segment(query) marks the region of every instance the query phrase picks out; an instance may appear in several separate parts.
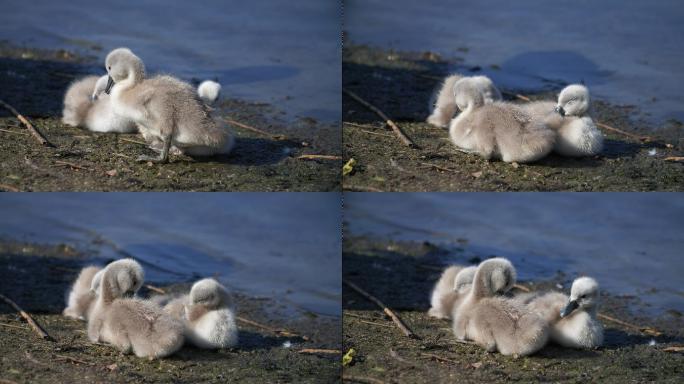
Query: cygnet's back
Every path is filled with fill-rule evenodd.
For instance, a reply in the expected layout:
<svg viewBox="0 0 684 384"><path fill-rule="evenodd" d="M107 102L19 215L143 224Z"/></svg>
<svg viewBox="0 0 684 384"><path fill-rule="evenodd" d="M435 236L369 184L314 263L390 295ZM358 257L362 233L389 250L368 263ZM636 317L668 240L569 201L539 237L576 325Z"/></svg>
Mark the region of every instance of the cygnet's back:
<svg viewBox="0 0 684 384"><path fill-rule="evenodd" d="M91 97L96 84L99 78L95 76L89 76L76 80L70 85L65 94L64 103L64 108L62 114L62 123L72 126L84 126L89 111L93 103Z"/></svg>

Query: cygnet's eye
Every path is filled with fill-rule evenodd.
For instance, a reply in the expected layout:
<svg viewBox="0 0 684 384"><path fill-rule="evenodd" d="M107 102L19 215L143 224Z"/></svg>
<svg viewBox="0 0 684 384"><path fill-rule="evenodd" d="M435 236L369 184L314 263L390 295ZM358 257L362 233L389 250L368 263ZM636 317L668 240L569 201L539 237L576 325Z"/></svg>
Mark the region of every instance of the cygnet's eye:
<svg viewBox="0 0 684 384"><path fill-rule="evenodd" d="M109 69L107 70L111 70L111 66L106 67Z"/></svg>
<svg viewBox="0 0 684 384"><path fill-rule="evenodd" d="M586 294L584 294L578 297L581 299L582 299L586 298Z"/></svg>

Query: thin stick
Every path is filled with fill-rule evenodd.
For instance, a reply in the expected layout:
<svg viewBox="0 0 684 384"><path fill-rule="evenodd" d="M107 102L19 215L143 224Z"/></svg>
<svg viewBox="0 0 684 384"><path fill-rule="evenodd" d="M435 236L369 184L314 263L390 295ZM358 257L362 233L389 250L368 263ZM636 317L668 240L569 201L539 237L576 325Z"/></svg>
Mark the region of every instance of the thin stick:
<svg viewBox="0 0 684 384"><path fill-rule="evenodd" d="M371 124L362 124L350 122L346 122L346 121L342 123L353 127L362 128L374 128L375 126Z"/></svg>
<svg viewBox="0 0 684 384"><path fill-rule="evenodd" d="M0 184L0 189L3 189L7 191L14 192L19 192L21 191L17 188L9 185L4 184Z"/></svg>
<svg viewBox="0 0 684 384"><path fill-rule="evenodd" d="M434 168L440 170L455 173L459 173L458 171L444 167L434 164L422 162L420 162L420 164Z"/></svg>
<svg viewBox="0 0 684 384"><path fill-rule="evenodd" d="M157 293L162 294L166 294L166 291L160 288L147 284L143 285L148 289Z"/></svg>
<svg viewBox="0 0 684 384"><path fill-rule="evenodd" d="M368 186L348 185L343 185L343 190L362 192L383 192L383 190L373 187Z"/></svg>
<svg viewBox="0 0 684 384"><path fill-rule="evenodd" d="M18 384L17 382L7 379L0 379L0 383L3 384Z"/></svg>
<svg viewBox="0 0 684 384"><path fill-rule="evenodd" d="M440 361L455 364L460 364L457 361L439 356L434 354L426 353L421 353L421 356L423 356L431 358Z"/></svg>
<svg viewBox="0 0 684 384"><path fill-rule="evenodd" d="M681 162L684 161L684 157L680 156L672 156L664 158L665 161Z"/></svg>
<svg viewBox="0 0 684 384"><path fill-rule="evenodd" d="M147 145L147 143L136 140L130 139L123 137L119 137L119 140L123 141L137 144L142 145Z"/></svg>
<svg viewBox="0 0 684 384"><path fill-rule="evenodd" d="M31 316L21 308L13 301L4 295L0 293L0 298L17 311L28 323L35 332L43 339L51 341L55 341Z"/></svg>
<svg viewBox="0 0 684 384"><path fill-rule="evenodd" d="M245 318L240 316L236 316L236 319L247 324L272 332L281 336L290 337L297 337L301 338L306 341L311 340L307 336L301 335L290 331L273 328L256 322Z"/></svg>
<svg viewBox="0 0 684 384"><path fill-rule="evenodd" d="M599 312L598 317L604 320L610 321L624 326L630 328L640 331L640 332L654 336L658 336L663 333L651 327L642 327L632 324L626 322L610 316L600 313Z"/></svg>
<svg viewBox="0 0 684 384"><path fill-rule="evenodd" d="M369 377L360 376L344 374L342 376L342 380L345 381L349 381L370 384L385 384L387 383L381 380Z"/></svg>
<svg viewBox="0 0 684 384"><path fill-rule="evenodd" d="M96 365L93 363L89 362L78 359L68 356L64 355L60 355L56 354L55 356L59 359L64 360L66 360L81 364L90 365Z"/></svg>
<svg viewBox="0 0 684 384"><path fill-rule="evenodd" d="M306 348L297 351L298 353L311 354L339 354L343 353L339 350L333 349L324 349L310 348Z"/></svg>
<svg viewBox="0 0 684 384"><path fill-rule="evenodd" d="M68 166L72 168L86 170L90 170L89 168L78 165L70 162L58 160L57 161L56 159L55 164L63 166Z"/></svg>
<svg viewBox="0 0 684 384"><path fill-rule="evenodd" d="M525 286L518 284L514 284L513 287L521 290L525 292L531 292L531 289Z"/></svg>
<svg viewBox="0 0 684 384"><path fill-rule="evenodd" d="M503 94L505 94L513 96L521 100L528 102L532 101L529 97L511 92L507 91L502 91Z"/></svg>
<svg viewBox="0 0 684 384"><path fill-rule="evenodd" d="M0 323L0 327L1 326L12 328L15 328L24 330L28 329L26 327L18 326L4 323Z"/></svg>
<svg viewBox="0 0 684 384"><path fill-rule="evenodd" d="M38 142L42 145L50 147L56 147L46 139L30 122L13 107L4 101L0 99L0 104L5 108L14 114L16 118L22 122L33 136L35 137Z"/></svg>
<svg viewBox="0 0 684 384"><path fill-rule="evenodd" d="M286 136L273 134L259 129L237 121L228 118L224 118L225 121L229 123L244 129L248 130L267 136L269 136L276 140L283 140L287 137Z"/></svg>
<svg viewBox="0 0 684 384"><path fill-rule="evenodd" d="M389 328L395 328L392 326L387 324L383 324L376 322L360 319L356 320L362 323L378 326Z"/></svg>
<svg viewBox="0 0 684 384"><path fill-rule="evenodd" d="M378 299L367 292L355 284L343 278L343 283L345 284L364 297L379 306L393 321L405 335L410 338L420 339L417 335L406 326L399 316L394 313L394 312Z"/></svg>
<svg viewBox="0 0 684 384"><path fill-rule="evenodd" d="M643 141L651 141L652 139L651 137L647 136L642 136L630 133L610 126L606 124L600 122L596 122L596 125L607 130L619 133L629 137Z"/></svg>
<svg viewBox="0 0 684 384"><path fill-rule="evenodd" d="M0 131L10 133L22 135L29 135L29 133L16 131L8 130L4 129L0 129Z"/></svg>
<svg viewBox="0 0 684 384"><path fill-rule="evenodd" d="M414 147L415 145L411 139L407 137L404 133L386 114L376 107L366 101L351 91L343 88L343 92L353 99L367 108L374 112L384 120L387 125L389 125L396 135L406 146L410 147Z"/></svg>
<svg viewBox="0 0 684 384"><path fill-rule="evenodd" d="M309 160L316 160L320 159L325 160L341 160L342 158L341 156L333 155L327 155L307 154L306 154L296 157L296 159Z"/></svg>

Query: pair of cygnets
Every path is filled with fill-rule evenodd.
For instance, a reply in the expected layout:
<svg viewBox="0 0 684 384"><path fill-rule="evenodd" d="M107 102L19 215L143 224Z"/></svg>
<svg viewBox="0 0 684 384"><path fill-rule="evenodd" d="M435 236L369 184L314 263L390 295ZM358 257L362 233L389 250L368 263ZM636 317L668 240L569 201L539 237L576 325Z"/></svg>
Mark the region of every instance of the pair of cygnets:
<svg viewBox="0 0 684 384"><path fill-rule="evenodd" d="M484 261L477 267L451 266L443 272L432 293L429 316L452 320L454 334L460 340L471 340L491 352L496 350L505 355L523 356L535 353L550 340L562 346L574 348L596 348L603 344L603 327L597 319L597 312L599 301L599 288L597 282L589 277L580 277L573 282L570 297L558 292L541 292L526 293L510 297L505 295L516 283L516 271L511 262L503 258L495 258Z"/></svg>
<svg viewBox="0 0 684 384"><path fill-rule="evenodd" d="M145 69L142 60L127 48L117 48L106 56L105 64L108 75L100 78L87 77L72 84L65 95L63 122L70 125L85 126L93 131L106 132L134 132L138 129L150 147L159 153L158 157L141 156L138 160L145 161L166 162L170 152L195 156L209 156L229 153L234 145L234 138L226 123L216 116L212 116L209 105L218 98L220 87L218 83L207 81L201 83L196 93L192 86L173 77L164 75L145 79Z"/></svg>
<svg viewBox="0 0 684 384"><path fill-rule="evenodd" d="M451 141L458 147L466 151L476 153L487 159L497 158L507 162L525 163L539 160L553 151L561 155L573 157L592 156L601 152L603 148L603 136L589 115L590 98L588 89L584 85L575 84L565 87L559 94L557 103L546 101L537 101L524 104L517 104L501 101L501 94L490 79L485 76L464 77L459 75L452 75L445 79L438 94L432 114L427 118L427 122L435 126L444 127L448 126ZM454 118L457 109L462 112Z"/></svg>
<svg viewBox="0 0 684 384"><path fill-rule="evenodd" d="M94 342L105 342L113 345L125 353L133 353L137 356L151 359L164 357L172 354L181 348L187 338L194 345L201 348L226 348L236 346L238 339L238 332L232 307L230 296L226 289L214 279L203 279L193 285L189 294L176 299L174 307L161 307L157 302L134 297L144 282L144 272L140 264L131 259L122 259L111 263L103 269L92 266L83 269L70 290L66 308L63 313L66 316L88 321L88 338Z"/></svg>

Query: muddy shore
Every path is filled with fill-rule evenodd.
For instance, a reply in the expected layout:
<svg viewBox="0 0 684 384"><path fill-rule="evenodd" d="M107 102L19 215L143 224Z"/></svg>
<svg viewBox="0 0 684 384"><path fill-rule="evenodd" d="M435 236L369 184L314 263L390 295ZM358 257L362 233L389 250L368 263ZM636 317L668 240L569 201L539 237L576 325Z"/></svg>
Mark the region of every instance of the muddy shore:
<svg viewBox="0 0 684 384"><path fill-rule="evenodd" d="M516 359L495 353L488 353L479 347L454 342L449 321L433 319L427 316L430 292L447 260L465 265L479 263L479 258L467 258L458 251L448 251L430 243L397 242L363 237L350 237L345 240L343 259L343 277L357 284L392 308L421 339L412 339L405 336L381 310L345 285L343 292L343 347L345 352L353 347L356 353L352 363L344 368L344 375L377 379L387 383L413 382L417 383L438 382L594 382L609 383L656 382L677 383L684 379L684 353L666 351L667 347L680 346L684 343L684 320L681 313L671 310L656 316L640 315L638 309L645 305L637 297L613 295L609 292L602 292L600 313L643 327L649 326L663 334L656 336L603 320L605 328L605 344L597 350L575 350L549 345L533 356ZM542 281L523 281L519 283L531 289L555 289L556 284L563 284L566 292L573 277L559 273L554 278ZM515 266L519 269L525 268L524 264Z"/></svg>
<svg viewBox="0 0 684 384"><path fill-rule="evenodd" d="M341 161L325 159L305 160L296 157L309 154L340 156L340 133L338 124L324 122L308 117L289 117L275 106L230 98L230 88L225 86L217 106L220 116L263 131L258 133L231 123L237 138L235 150L231 155L195 159L185 156L172 156L170 164L137 163L137 156L154 154L144 144L142 137L136 134L102 134L64 125L60 120L64 93L73 80L86 75L103 74L102 65L95 60L96 46L90 54L58 50L54 51L15 46L7 42L0 42L0 97L29 119L57 148L42 147L27 131L21 123L4 108L0 109L0 190L39 191L339 191Z"/></svg>
<svg viewBox="0 0 684 384"><path fill-rule="evenodd" d="M424 123L430 112L428 106L432 94L441 81L463 58L457 57L446 59L434 53L401 52L345 43L343 54L343 87L377 107L395 121L416 144L416 148L408 148L397 138L378 116L347 95L343 96L343 150L345 162L352 158L357 161L352 173L344 177L344 190L355 191L681 191L684 187L684 164L665 160L667 158L684 154L684 128L682 122L671 120L661 127L653 127L642 121L636 121L630 117L636 107L612 105L602 100L592 100L594 120L637 136L651 136L649 141L602 129L605 136L605 149L599 156L575 159L552 155L535 163L516 166L499 161L487 161L477 156L456 151L448 139L448 130ZM564 84L550 83L552 90L524 95L533 100L553 100ZM504 98L519 103L526 102L515 98L516 90L504 89ZM460 73L474 75L481 71L480 67L463 67Z"/></svg>
<svg viewBox="0 0 684 384"><path fill-rule="evenodd" d="M235 295L237 315L276 329L284 329L306 337L288 337L240 322L240 344L234 349L211 351L185 346L177 353L168 358L152 361L121 354L112 347L90 343L86 337L86 323L62 317L65 293L86 260L81 252L66 244L50 245L18 242L4 239L0 241L0 292L12 299L37 320L56 341L41 340L12 308L0 301L0 383L54 383L77 382L110 383L141 383L174 382L180 383L245 381L250 382L293 382L316 383L339 381L339 354L311 353L299 353L304 348L334 349L339 350L341 337L340 319L298 310L269 298ZM169 285L159 282L148 282L170 293L186 291L192 283ZM144 288L141 296L156 294Z"/></svg>

